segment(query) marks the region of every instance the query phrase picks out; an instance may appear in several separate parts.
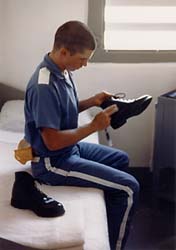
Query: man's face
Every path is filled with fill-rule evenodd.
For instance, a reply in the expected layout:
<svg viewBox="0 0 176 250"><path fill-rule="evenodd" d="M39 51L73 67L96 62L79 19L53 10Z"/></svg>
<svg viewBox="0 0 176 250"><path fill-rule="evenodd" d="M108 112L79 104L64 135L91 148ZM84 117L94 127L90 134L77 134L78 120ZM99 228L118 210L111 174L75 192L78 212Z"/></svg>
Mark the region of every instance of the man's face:
<svg viewBox="0 0 176 250"><path fill-rule="evenodd" d="M87 63L89 59L90 59L93 54L94 51L85 49L83 53L79 53L79 52L73 55L71 55L69 51L66 52L68 52L66 56L65 65L66 69L72 71L76 70L82 67L83 66L87 66Z"/></svg>

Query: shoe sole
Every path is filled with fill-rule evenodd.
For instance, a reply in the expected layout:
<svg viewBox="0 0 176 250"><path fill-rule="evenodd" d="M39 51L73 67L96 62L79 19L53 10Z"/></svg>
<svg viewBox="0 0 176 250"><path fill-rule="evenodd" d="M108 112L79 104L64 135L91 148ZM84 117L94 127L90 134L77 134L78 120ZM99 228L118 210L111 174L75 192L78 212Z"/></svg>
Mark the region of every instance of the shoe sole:
<svg viewBox="0 0 176 250"><path fill-rule="evenodd" d="M41 211L41 210L35 208L30 206L30 205L27 204L23 201L12 199L11 200L11 205L16 208L21 209L25 209L33 211L34 213L40 217L55 217L62 216L65 212L65 210L63 206L60 206L59 211L58 209L55 213L51 214L51 211L46 210L42 212Z"/></svg>

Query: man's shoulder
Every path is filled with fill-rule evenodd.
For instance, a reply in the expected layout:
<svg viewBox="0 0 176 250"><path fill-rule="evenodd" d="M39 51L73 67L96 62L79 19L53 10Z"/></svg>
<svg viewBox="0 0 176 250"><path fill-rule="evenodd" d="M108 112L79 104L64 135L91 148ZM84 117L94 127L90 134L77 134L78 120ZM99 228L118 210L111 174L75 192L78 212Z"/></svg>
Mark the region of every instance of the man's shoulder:
<svg viewBox="0 0 176 250"><path fill-rule="evenodd" d="M28 83L27 88L26 90L28 91L30 89L36 89L41 86L40 85L44 86L42 85L49 86L52 82L51 71L45 66L39 66L41 67L37 67L37 68L31 77Z"/></svg>
<svg viewBox="0 0 176 250"><path fill-rule="evenodd" d="M38 79L37 84L42 84L49 85L51 81L51 76L50 78L51 74L51 72L46 66L42 66L44 67L39 68L37 74L38 72Z"/></svg>

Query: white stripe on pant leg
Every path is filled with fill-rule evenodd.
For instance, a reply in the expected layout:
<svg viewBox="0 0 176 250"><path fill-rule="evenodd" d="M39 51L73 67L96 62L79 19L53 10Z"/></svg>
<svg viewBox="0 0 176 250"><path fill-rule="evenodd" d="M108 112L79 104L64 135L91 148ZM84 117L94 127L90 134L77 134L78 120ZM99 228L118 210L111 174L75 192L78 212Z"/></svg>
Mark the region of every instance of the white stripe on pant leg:
<svg viewBox="0 0 176 250"><path fill-rule="evenodd" d="M133 198L132 196L128 196L128 200L127 204L128 202L127 208L125 213L120 227L119 236L116 246L116 250L120 250L121 248L122 241L125 233L125 230L128 217L130 210L133 204Z"/></svg>
<svg viewBox="0 0 176 250"><path fill-rule="evenodd" d="M129 187L125 186L115 183L102 179L97 177L82 173L74 171L69 171L71 172L67 175L69 176L76 177L93 182L100 184L105 186L112 187L119 190L119 189L124 191L128 193L129 197L128 195L127 204L127 208L125 212L124 216L121 223L118 240L116 246L116 250L120 250L121 248L122 240L124 236L125 232L126 225L128 216L129 213L133 203L133 192Z"/></svg>
<svg viewBox="0 0 176 250"><path fill-rule="evenodd" d="M49 171L54 173L57 174L64 176L68 176L68 173L70 172L60 169L59 169L55 167L51 166L50 159L51 158L46 158L45 156L44 160L46 169Z"/></svg>
<svg viewBox="0 0 176 250"><path fill-rule="evenodd" d="M59 175L66 176L75 177L93 182L99 184L110 187L120 190L122 190L128 193L127 206L124 216L122 220L120 228L118 242L117 240L116 250L120 250L122 242L125 232L126 225L128 216L133 203L133 192L129 187L125 186L112 182L102 179L98 177L93 176L75 171L66 171L61 169L55 168L57 167L52 167L50 162L50 158L44 158L45 166L47 169L47 170Z"/></svg>

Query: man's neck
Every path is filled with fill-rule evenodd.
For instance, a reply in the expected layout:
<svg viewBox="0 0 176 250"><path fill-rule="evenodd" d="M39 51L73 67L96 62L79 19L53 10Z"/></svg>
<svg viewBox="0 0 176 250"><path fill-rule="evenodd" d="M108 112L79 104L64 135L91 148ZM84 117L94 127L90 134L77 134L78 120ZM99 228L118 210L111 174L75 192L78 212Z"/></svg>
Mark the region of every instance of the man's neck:
<svg viewBox="0 0 176 250"><path fill-rule="evenodd" d="M58 54L57 56L56 53L52 51L48 54L48 55L51 60L56 64L61 71L62 72L64 72L65 68L66 69L64 65L60 62Z"/></svg>

